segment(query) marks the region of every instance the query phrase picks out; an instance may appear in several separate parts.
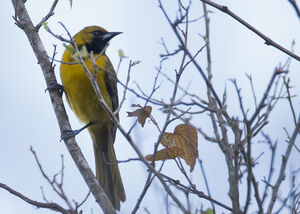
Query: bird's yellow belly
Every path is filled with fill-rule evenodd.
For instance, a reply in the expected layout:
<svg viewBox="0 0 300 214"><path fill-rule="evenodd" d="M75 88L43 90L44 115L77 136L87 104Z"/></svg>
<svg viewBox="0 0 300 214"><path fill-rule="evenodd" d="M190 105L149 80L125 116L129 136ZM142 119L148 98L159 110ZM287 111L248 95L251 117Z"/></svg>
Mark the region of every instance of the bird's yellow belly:
<svg viewBox="0 0 300 214"><path fill-rule="evenodd" d="M105 124L110 123L110 118L102 107L98 100L98 98L87 76L80 65L61 65L64 66L72 66L61 73L61 77L63 85L67 95L67 98L72 109L81 122L86 123L86 124L90 122L104 123ZM105 84L104 76L99 73L104 71L99 71L97 78L97 82L103 96L107 104L111 107L111 103L109 97Z"/></svg>

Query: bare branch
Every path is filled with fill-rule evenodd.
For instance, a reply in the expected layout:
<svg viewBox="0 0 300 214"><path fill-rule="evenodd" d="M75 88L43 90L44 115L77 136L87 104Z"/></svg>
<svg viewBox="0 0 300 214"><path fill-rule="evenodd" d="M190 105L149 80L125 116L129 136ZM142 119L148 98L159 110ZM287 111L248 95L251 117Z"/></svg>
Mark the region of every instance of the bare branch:
<svg viewBox="0 0 300 214"><path fill-rule="evenodd" d="M290 88L291 88L290 84L290 80L289 77L286 81L286 78L283 78L285 87L286 87L287 94L287 98L289 102L291 111L292 113L293 118L295 126L297 123L296 115L292 101L291 97L292 99L292 97L290 93Z"/></svg>
<svg viewBox="0 0 300 214"><path fill-rule="evenodd" d="M57 82L54 72L48 72L52 70L48 55L40 38L37 31L35 29L23 1L21 0L11 0L14 7L16 16L15 19L19 26L21 26L28 39L40 65L48 88L54 83L58 83ZM99 206L103 209L105 213L116 213L111 204L109 200L106 196L102 188L99 184L97 180L84 157L74 137L70 137L72 138L65 139L65 144L76 165L88 186L92 192ZM68 131L66 130L72 130L66 113L62 99L59 92L60 91L52 90L49 93L52 103L62 135Z"/></svg>
<svg viewBox="0 0 300 214"><path fill-rule="evenodd" d="M267 214L271 214L277 197L280 184L284 180L285 176L285 171L287 163L288 160L292 149L296 139L300 130L300 115L299 115L297 124L293 132L292 136L289 140L287 148L285 153L282 157L282 163L280 169L279 175L273 189L272 190L272 194L270 203L268 207Z"/></svg>
<svg viewBox="0 0 300 214"><path fill-rule="evenodd" d="M35 27L36 30L38 31L43 24L52 16L54 15L54 10L58 2L58 0L54 0L54 1L51 8L50 9L48 13Z"/></svg>
<svg viewBox="0 0 300 214"><path fill-rule="evenodd" d="M152 176L153 173L149 172L151 173L149 173L147 178L143 189L141 193L133 210L131 213L131 214L135 214L139 208L140 205L144 197L150 186L152 182L155 177L156 176Z"/></svg>
<svg viewBox="0 0 300 214"><path fill-rule="evenodd" d="M256 110L251 117L249 121L249 125L251 125L253 123L257 116L264 107L266 106L265 101L267 98L271 88L273 85L273 83L276 77L282 73L283 72L278 72L280 71L276 68L270 80L263 96Z"/></svg>
<svg viewBox="0 0 300 214"><path fill-rule="evenodd" d="M51 210L59 212L63 214L71 214L71 212L70 211L65 209L59 205L55 203L46 203L35 201L27 197L20 193L8 186L2 183L0 183L0 188L2 188L6 190L12 194L18 197L29 204L30 204L39 208L44 208L51 209Z"/></svg>
<svg viewBox="0 0 300 214"><path fill-rule="evenodd" d="M130 75L131 69L133 65L131 59L129 62L129 65L127 73L127 77L124 90L123 92L123 96L121 100L120 104L117 110L115 111L118 112L119 112L122 106L123 105L126 98L126 93L127 91L130 78Z"/></svg>
<svg viewBox="0 0 300 214"><path fill-rule="evenodd" d="M40 170L43 176L51 186L56 194L60 196L63 200L68 205L69 209L72 209L72 206L65 193L62 187L63 187L63 183L58 184L56 181L56 177L57 175L58 174L54 175L52 182L50 179L46 174L43 169L35 151L34 151L32 147L30 147L30 150L33 154ZM63 177L63 167L61 171L62 175L62 179Z"/></svg>
<svg viewBox="0 0 300 214"><path fill-rule="evenodd" d="M210 90L217 102L217 103L222 111L222 112L228 121L230 119L229 116L223 108L223 106L219 98L212 85L208 80L204 72L201 67L194 59L194 57L190 52L186 46L186 44L182 38L179 32L178 33L176 22L177 24L179 20L176 20L173 24L166 12L160 0L159 1L159 6L161 9L167 20L172 28L180 43L181 47L184 51L189 57L192 61L195 66L204 80L207 86Z"/></svg>
<svg viewBox="0 0 300 214"><path fill-rule="evenodd" d="M267 144L268 144L271 151L271 157L269 170L268 175L268 177L265 183L267 183L266 184L263 195L262 196L262 203L264 203L264 202L267 197L267 193L269 186L270 188L270 184L274 171L274 164L276 152L277 145L277 141L273 144L269 136L265 134L262 131L262 134L266 140Z"/></svg>
<svg viewBox="0 0 300 214"><path fill-rule="evenodd" d="M247 22L231 11L227 6L223 6L216 3L212 1L208 0L200 0L205 3L206 3L215 8L227 14L236 20L249 29L260 37L264 40L266 45L270 45L285 53L298 61L300 61L300 56L297 55L285 48L275 42L268 37L252 26Z"/></svg>
<svg viewBox="0 0 300 214"><path fill-rule="evenodd" d="M192 187L188 187L183 184L178 180L173 179L163 174L160 175L162 176L168 180L171 183L178 189L182 190L186 192L187 191L196 194L199 198L203 198L208 200L217 205L232 212L233 210L233 209L226 205L206 195L202 192L191 188Z"/></svg>
<svg viewBox="0 0 300 214"><path fill-rule="evenodd" d="M291 4L295 11L298 17L299 19L300 17L300 10L297 4L296 0L289 0L287 1Z"/></svg>
<svg viewBox="0 0 300 214"><path fill-rule="evenodd" d="M209 186L205 171L204 169L203 162L202 160L198 158L198 162L200 163L200 166L203 178L204 178L205 185L207 192L208 196L211 197L212 197L211 195ZM214 203L211 202L212 207L213 209L213 213L216 213L215 208L215 207Z"/></svg>

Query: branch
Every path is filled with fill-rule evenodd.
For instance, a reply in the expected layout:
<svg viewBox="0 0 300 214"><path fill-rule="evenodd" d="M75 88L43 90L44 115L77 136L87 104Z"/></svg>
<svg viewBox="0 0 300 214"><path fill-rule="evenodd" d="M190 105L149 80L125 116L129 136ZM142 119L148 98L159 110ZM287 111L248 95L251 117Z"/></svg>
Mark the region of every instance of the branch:
<svg viewBox="0 0 300 214"><path fill-rule="evenodd" d="M217 205L232 212L233 212L233 209L230 207L214 199L209 196L206 195L202 192L197 190L190 187L185 186L184 184L180 183L180 181L174 179L163 174L159 174L165 178L178 189L183 190L185 192L190 192L196 194L199 198L203 198L208 200Z"/></svg>
<svg viewBox="0 0 300 214"><path fill-rule="evenodd" d="M203 178L205 183L205 188L206 186L207 193L210 198L212 198L210 191L208 182L204 168L203 163L203 161L202 160L198 158L199 159L197 159L200 165L201 170ZM216 213L215 208L215 206L213 202L211 202L212 207L213 209L213 213Z"/></svg>
<svg viewBox="0 0 300 214"><path fill-rule="evenodd" d="M206 85L209 89L210 91L213 95L216 100L216 101L219 106L221 110L222 108L222 113L226 118L229 122L230 118L229 115L227 113L223 107L223 106L219 98L210 81L209 81L200 65L197 63L194 57L189 50L186 45L186 43L181 36L177 29L177 24L180 23L180 20L175 20L175 22L173 24L169 17L161 2L161 0L159 0L159 6L161 9L165 17L172 28L180 43L180 45L182 49L185 53L191 60L191 61L197 69L204 80Z"/></svg>
<svg viewBox="0 0 300 214"><path fill-rule="evenodd" d="M46 203L35 201L27 197L13 189L6 185L2 183L0 183L0 188L2 188L6 190L12 194L18 197L24 201L30 204L39 208L45 208L50 209L54 211L60 212L64 214L70 214L70 212L59 205L55 203Z"/></svg>
<svg viewBox="0 0 300 214"><path fill-rule="evenodd" d="M287 79L287 80L284 78L283 77L284 84L286 88L287 93L287 97L291 110L293 118L295 125L297 124L296 114L294 108L292 101L292 97L290 91L291 86L290 85L290 78Z"/></svg>
<svg viewBox="0 0 300 214"><path fill-rule="evenodd" d="M274 47L290 56L298 61L300 61L300 56L297 55L285 48L275 42L268 37L252 26L244 20L230 10L227 6L223 6L216 3L212 1L208 0L200 0L205 3L206 3L215 8L227 14L236 20L249 29L260 37L264 40L266 45L269 45Z"/></svg>
<svg viewBox="0 0 300 214"><path fill-rule="evenodd" d="M299 19L300 17L300 10L297 4L296 0L288 0L288 1L292 6L295 10L298 17Z"/></svg>
<svg viewBox="0 0 300 214"><path fill-rule="evenodd" d="M69 200L66 195L63 188L63 180L64 172L63 157L62 160L62 168L60 172L55 175L53 176L53 180L51 181L49 177L47 175L43 169L43 168L40 162L36 153L31 146L30 149L30 150L33 154L37 164L43 176L51 186L53 190L68 206L71 211L73 208L70 201ZM56 176L60 173L61 173L61 183L58 183L56 180Z"/></svg>
<svg viewBox="0 0 300 214"><path fill-rule="evenodd" d="M274 171L274 163L276 154L277 142L279 141L275 141L275 143L273 144L269 136L265 134L262 132L263 137L266 139L267 144L268 144L271 151L271 157L269 170L268 175L268 179L264 182L266 183L263 195L262 196L262 203L264 203L264 202L267 197L267 192L269 187L270 187L269 183L270 184ZM264 179L265 181L265 178Z"/></svg>
<svg viewBox="0 0 300 214"><path fill-rule="evenodd" d="M54 10L58 2L58 0L55 0L52 5L52 6L49 11L47 15L35 26L36 30L38 31L43 24L52 16L54 15Z"/></svg>
<svg viewBox="0 0 300 214"><path fill-rule="evenodd" d="M43 73L46 83L48 89L52 84L57 82L54 72L52 72L51 62L49 60L47 53L43 44L36 29L33 24L25 6L23 0L11 0L15 10L15 19L18 26L23 30L26 35L35 54ZM74 137L63 140L66 146L77 167L95 198L97 202L104 212L113 214L116 213L111 204L97 180L89 166L80 149L76 142ZM72 130L65 109L62 99L58 90L50 90L49 93L50 97L53 107L59 126L62 135L66 133L68 130Z"/></svg>
<svg viewBox="0 0 300 214"><path fill-rule="evenodd" d="M250 127L251 125L259 114L262 109L266 106L265 102L268 97L270 91L272 86L273 86L274 81L277 76L277 75L281 74L280 69L278 69L276 68L270 80L265 92L264 91L264 95L259 104L256 110L253 114L248 122Z"/></svg>
<svg viewBox="0 0 300 214"><path fill-rule="evenodd" d="M233 79L231 80L235 88L237 93L240 106L240 110L241 109L243 115L244 121L247 121L246 111L245 111L243 102L242 101L241 88L238 87L236 79Z"/></svg>
<svg viewBox="0 0 300 214"><path fill-rule="evenodd" d="M284 179L285 177L285 171L287 163L289 157L294 144L300 130L300 115L299 115L297 124L294 130L292 137L289 139L288 146L285 153L282 157L282 162L279 175L277 180L273 188L270 204L269 203L267 214L271 214L278 194L279 187Z"/></svg>
<svg viewBox="0 0 300 214"><path fill-rule="evenodd" d="M130 78L130 75L131 69L133 65L132 60L130 60L129 63L129 65L127 73L127 77L125 87L123 92L123 96L121 100L120 104L117 110L115 111L118 112L119 112L123 105L126 98L126 93L127 91ZM120 59L122 59L121 57ZM121 60L120 61L121 63ZM120 63L119 64L120 66Z"/></svg>
<svg viewBox="0 0 300 214"><path fill-rule="evenodd" d="M152 182L155 177L156 176L152 176L153 173L151 171L148 175L148 176L143 189L141 193L133 210L131 213L131 214L135 214L138 210L141 203L144 197Z"/></svg>

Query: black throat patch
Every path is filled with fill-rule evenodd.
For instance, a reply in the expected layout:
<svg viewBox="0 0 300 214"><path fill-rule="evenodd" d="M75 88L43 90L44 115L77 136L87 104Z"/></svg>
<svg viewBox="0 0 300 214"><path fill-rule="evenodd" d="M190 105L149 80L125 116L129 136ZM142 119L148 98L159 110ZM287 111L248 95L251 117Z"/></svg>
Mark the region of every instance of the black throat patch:
<svg viewBox="0 0 300 214"><path fill-rule="evenodd" d="M108 41L105 39L103 39L103 35L106 33L99 31L94 31L93 34L93 38L91 43L87 43L86 46L88 52L89 54L92 50L94 54L99 54L105 47Z"/></svg>

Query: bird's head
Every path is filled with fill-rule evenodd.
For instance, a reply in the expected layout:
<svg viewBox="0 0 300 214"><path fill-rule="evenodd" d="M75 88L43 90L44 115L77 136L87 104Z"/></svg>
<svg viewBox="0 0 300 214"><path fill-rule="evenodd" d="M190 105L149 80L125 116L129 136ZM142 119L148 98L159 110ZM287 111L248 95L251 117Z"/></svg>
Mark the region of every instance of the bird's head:
<svg viewBox="0 0 300 214"><path fill-rule="evenodd" d="M74 38L78 47L86 46L87 50L90 53L92 50L94 54L99 54L111 39L115 36L121 33L122 32L109 32L104 29L104 28L97 26L88 26L90 27L86 27L75 35Z"/></svg>

